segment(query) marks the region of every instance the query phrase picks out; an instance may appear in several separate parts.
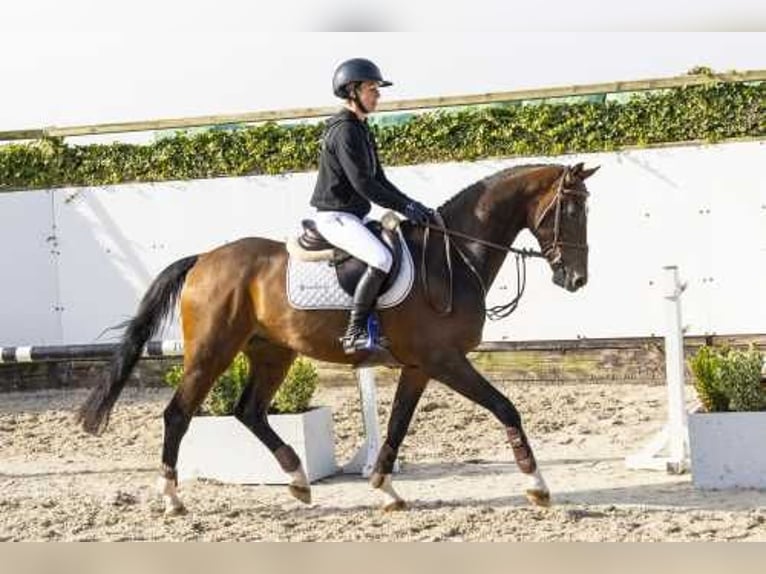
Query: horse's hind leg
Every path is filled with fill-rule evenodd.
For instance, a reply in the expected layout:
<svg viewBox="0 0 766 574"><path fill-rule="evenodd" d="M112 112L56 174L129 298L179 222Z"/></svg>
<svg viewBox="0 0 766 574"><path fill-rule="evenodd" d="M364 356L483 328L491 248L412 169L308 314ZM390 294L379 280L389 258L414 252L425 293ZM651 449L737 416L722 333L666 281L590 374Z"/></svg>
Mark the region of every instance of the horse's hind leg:
<svg viewBox="0 0 766 574"><path fill-rule="evenodd" d="M176 466L181 441L188 428L192 416L197 411L217 379L228 367L247 339L247 325L242 321L225 329L215 327L216 321L211 320L209 329L190 320L184 326L184 371L183 380L164 412L164 430L162 460L162 475L159 487L165 501L165 514L183 514L185 509L177 494L177 473ZM195 325L194 334L191 327L186 325Z"/></svg>
<svg viewBox="0 0 766 574"><path fill-rule="evenodd" d="M290 493L304 503L310 503L311 498L310 486L300 460L293 449L282 440L269 425L267 416L268 408L274 396L285 377L296 355L294 351L275 345L263 339L253 338L244 350L250 362L250 380L243 392L235 409L235 415L273 454L284 471L291 476L292 480L289 486Z"/></svg>
<svg viewBox="0 0 766 574"><path fill-rule="evenodd" d="M373 488L379 489L383 494L385 499L383 509L387 511L406 509L406 504L393 488L391 476L399 448L406 434L416 407L429 379L428 375L420 369L415 367L406 367L402 369L395 395L389 420L386 439L380 450L370 481Z"/></svg>
<svg viewBox="0 0 766 574"><path fill-rule="evenodd" d="M464 355L457 352L442 356L428 366L429 373L435 378L468 399L488 409L505 426L507 434L517 465L521 472L529 477L529 485L526 491L527 499L536 505L545 506L550 505L550 493L538 468L532 449L522 428L520 415L512 402L488 382L473 366Z"/></svg>

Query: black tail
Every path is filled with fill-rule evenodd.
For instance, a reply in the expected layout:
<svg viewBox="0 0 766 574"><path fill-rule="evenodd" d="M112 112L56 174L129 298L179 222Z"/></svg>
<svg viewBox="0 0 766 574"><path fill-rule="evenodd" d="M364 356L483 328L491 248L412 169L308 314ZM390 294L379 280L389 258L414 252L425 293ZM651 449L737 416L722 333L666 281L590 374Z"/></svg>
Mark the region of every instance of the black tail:
<svg viewBox="0 0 766 574"><path fill-rule="evenodd" d="M165 316L173 310L188 272L197 262L199 256L195 255L176 261L161 272L151 285L140 303L137 314L124 325L126 329L117 349L112 357L109 377L93 389L86 401L80 408L77 415L77 420L88 433L99 434L107 427L110 413L128 378L139 359L145 344L158 330Z"/></svg>

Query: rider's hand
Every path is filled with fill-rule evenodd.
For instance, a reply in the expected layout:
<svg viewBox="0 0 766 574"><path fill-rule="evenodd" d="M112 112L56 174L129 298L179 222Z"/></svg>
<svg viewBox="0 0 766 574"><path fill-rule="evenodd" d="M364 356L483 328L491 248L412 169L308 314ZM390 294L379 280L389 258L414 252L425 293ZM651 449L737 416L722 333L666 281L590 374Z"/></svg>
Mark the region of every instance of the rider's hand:
<svg viewBox="0 0 766 574"><path fill-rule="evenodd" d="M407 218L416 223L423 226L429 224L433 215L433 211L417 201L411 201L405 208L405 214Z"/></svg>

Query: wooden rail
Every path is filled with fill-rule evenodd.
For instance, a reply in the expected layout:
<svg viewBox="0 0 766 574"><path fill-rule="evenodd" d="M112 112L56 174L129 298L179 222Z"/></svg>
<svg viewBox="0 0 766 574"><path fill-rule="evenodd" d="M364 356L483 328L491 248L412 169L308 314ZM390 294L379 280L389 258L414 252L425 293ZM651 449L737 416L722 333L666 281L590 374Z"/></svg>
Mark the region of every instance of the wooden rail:
<svg viewBox="0 0 766 574"><path fill-rule="evenodd" d="M688 75L674 77L568 86L468 95L402 100L382 103L377 111L390 112L519 101L585 95L645 91L708 84L712 82L749 82L766 80L766 70L752 70L748 71L703 75ZM261 122L325 117L334 114L338 107L313 107L234 114L212 115L143 121L4 131L0 131L0 141L27 140L45 137L71 137L174 129L231 124L249 124Z"/></svg>

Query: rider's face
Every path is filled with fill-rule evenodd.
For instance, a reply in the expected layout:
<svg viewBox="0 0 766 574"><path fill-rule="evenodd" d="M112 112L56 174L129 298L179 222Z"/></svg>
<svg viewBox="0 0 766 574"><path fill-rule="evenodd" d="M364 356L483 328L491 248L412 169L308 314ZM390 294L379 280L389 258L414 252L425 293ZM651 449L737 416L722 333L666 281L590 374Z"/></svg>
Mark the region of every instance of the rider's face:
<svg viewBox="0 0 766 574"><path fill-rule="evenodd" d="M360 100L364 106L369 112L374 112L377 106L380 95L379 88L377 82L371 81L366 81L361 83L358 92Z"/></svg>

